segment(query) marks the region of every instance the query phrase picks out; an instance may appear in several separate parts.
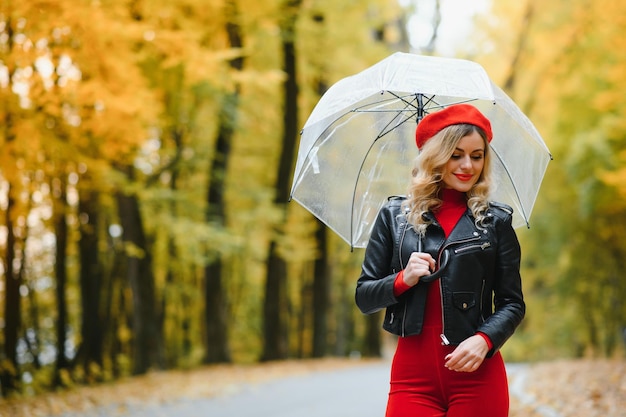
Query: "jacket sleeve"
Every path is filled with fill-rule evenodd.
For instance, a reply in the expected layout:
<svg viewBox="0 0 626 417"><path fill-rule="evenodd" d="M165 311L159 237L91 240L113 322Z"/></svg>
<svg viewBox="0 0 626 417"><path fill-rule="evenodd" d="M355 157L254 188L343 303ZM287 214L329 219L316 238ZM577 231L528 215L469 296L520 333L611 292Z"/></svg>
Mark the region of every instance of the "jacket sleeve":
<svg viewBox="0 0 626 417"><path fill-rule="evenodd" d="M497 221L498 247L496 258L493 292L494 300L494 312L477 330L487 335L493 343L493 347L487 356L492 356L512 335L525 316L525 303L523 297L520 270L521 249L515 232L512 226L512 218L510 213L501 212L497 214L499 221Z"/></svg>
<svg viewBox="0 0 626 417"><path fill-rule="evenodd" d="M399 271L394 271L391 265L394 251L394 220L392 211L387 204L379 212L372 231L365 253L361 274L357 282L355 297L356 303L361 312L368 314L374 313L393 304L398 303L393 291L395 278Z"/></svg>

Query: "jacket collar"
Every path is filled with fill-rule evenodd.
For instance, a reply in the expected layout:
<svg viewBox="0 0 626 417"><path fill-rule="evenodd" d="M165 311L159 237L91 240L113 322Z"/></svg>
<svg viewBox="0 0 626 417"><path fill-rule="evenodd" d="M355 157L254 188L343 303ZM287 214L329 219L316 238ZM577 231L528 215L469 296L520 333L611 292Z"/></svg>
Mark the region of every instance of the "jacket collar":
<svg viewBox="0 0 626 417"><path fill-rule="evenodd" d="M476 226L474 222L474 218L471 214L469 207L461 217L449 236L447 240L451 242L470 239L476 239L482 234ZM424 218L437 228L441 228L433 213L429 212L423 215Z"/></svg>
<svg viewBox="0 0 626 417"><path fill-rule="evenodd" d="M480 238L482 234L476 226L474 222L474 217L470 213L469 208L465 213L460 219L452 231L448 238L448 241L455 241Z"/></svg>

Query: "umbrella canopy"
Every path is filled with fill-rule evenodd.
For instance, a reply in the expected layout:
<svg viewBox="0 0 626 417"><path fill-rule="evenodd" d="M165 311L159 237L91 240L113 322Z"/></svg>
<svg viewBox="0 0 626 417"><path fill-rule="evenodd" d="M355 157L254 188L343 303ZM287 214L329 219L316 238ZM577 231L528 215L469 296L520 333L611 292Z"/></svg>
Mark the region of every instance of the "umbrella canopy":
<svg viewBox="0 0 626 417"><path fill-rule="evenodd" d="M541 136L531 122L508 96L492 82L484 69L479 64L466 60L396 53L357 74L343 79L329 88L316 105L302 130L291 193L291 197L317 217L353 247L366 247L377 213L390 195L405 195L409 182L413 161L418 152L415 142L415 128L424 115L457 103L469 103L478 108L491 122L494 136L490 146L493 151L493 172L496 180L492 200L508 204L514 208L514 226L528 225L531 212L551 155Z"/></svg>

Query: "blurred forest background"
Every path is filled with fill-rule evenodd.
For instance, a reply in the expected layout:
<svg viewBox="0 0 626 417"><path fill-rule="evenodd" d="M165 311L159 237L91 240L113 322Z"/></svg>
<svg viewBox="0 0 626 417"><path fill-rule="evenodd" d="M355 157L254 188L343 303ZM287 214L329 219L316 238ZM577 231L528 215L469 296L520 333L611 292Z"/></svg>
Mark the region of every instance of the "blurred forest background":
<svg viewBox="0 0 626 417"><path fill-rule="evenodd" d="M322 93L337 80L361 70L397 50L436 55L444 0L385 1L381 0L0 0L0 384L3 397L113 380L158 369L192 368L206 364L354 355L377 356L384 350L379 316L363 317L354 306L354 288L363 254L350 248L288 197L299 130ZM626 338L626 59L626 3L618 0L592 1L527 0L522 2L494 2L474 19L474 30L455 49L454 56L478 61L533 121L554 153L528 229L518 230L523 247L523 276L528 307L527 320L504 348L508 361L531 361L570 357L624 357ZM412 18L427 10L419 30L426 35L423 44L410 43Z"/></svg>

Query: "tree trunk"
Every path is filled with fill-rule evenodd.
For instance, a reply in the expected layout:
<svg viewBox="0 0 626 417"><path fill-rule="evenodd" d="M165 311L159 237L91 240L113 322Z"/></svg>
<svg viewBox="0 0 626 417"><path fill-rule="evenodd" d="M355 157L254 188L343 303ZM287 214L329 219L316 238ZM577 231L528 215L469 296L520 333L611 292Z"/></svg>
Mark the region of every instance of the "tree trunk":
<svg viewBox="0 0 626 417"><path fill-rule="evenodd" d="M125 254L117 250L113 250L110 259L110 269L107 273L106 281L103 287L106 291L103 295L104 309L103 322L106 326L104 345L104 354L112 365L112 374L116 377L122 376L124 372L118 358L122 356L130 357L130 349L126 349L127 343L121 339L120 328L126 324L131 322L127 313L126 300L124 295L126 288L126 282L124 278L126 271ZM109 244L111 248L117 247L113 239Z"/></svg>
<svg viewBox="0 0 626 417"><path fill-rule="evenodd" d="M53 193L55 197L55 237L56 241L55 250L55 267L54 265L56 279L55 292L57 304L56 337L56 356L54 380L54 386L63 386L64 382L60 373L69 367L69 362L65 354L65 348L67 340L67 331L68 315L66 291L67 285L67 250L68 232L66 212L67 210L66 185L64 181L60 180L58 184L53 184Z"/></svg>
<svg viewBox="0 0 626 417"><path fill-rule="evenodd" d="M265 286L265 297L263 307L263 330L264 340L263 353L261 359L263 361L270 361L288 358L288 337L287 332L288 328L286 282L286 264L284 260L277 255L276 244L273 240L270 244L270 256L268 260L266 285Z"/></svg>
<svg viewBox="0 0 626 417"><path fill-rule="evenodd" d="M296 24L300 0L290 0L286 6L287 19L281 24L281 31L283 54L283 70L286 76L283 88L284 95L283 104L283 133L282 144L276 188L275 203L279 205L285 204L289 198L290 184L298 134L298 92L296 66L296 51L295 46ZM286 262L278 253L278 235L270 244L266 273L265 295L263 313L264 346L261 360L268 360L285 359L288 355L287 312L286 275L287 271Z"/></svg>
<svg viewBox="0 0 626 417"><path fill-rule="evenodd" d="M32 331L25 334L24 336L24 340L33 359L33 367L37 370L41 369L42 365L40 359L40 355L42 343L41 330L39 323L40 312L38 298L38 294L32 282L28 287L28 312L27 310L29 327ZM25 260L25 251L22 250L23 255L22 256Z"/></svg>
<svg viewBox="0 0 626 417"><path fill-rule="evenodd" d="M103 275L100 263L98 229L99 222L98 209L99 193L85 190L79 201L79 211L82 218L86 218L87 222L81 225L79 244L80 270L79 276L81 299L81 344L77 356L77 362L82 368L87 381L91 382L101 379L96 375L92 375L91 364L95 364L101 369L103 365L103 350L105 330L101 315L101 302L103 291Z"/></svg>
<svg viewBox="0 0 626 417"><path fill-rule="evenodd" d="M157 304L154 277L152 269L152 260L150 251L147 247L147 241L145 235L138 201L136 196L118 193L117 198L120 221L123 229L123 239L126 250L127 274L133 296L133 314L132 319L133 341L133 375L142 374L154 367L163 368L163 352L162 331L158 324Z"/></svg>
<svg viewBox="0 0 626 417"><path fill-rule="evenodd" d="M328 255L327 250L328 230L324 224L318 221L318 228L316 234L316 239L318 243L319 257L315 262L314 269L313 296L313 351L312 355L317 358L325 356L327 352L327 342L328 324L327 326L329 303L330 273L328 266Z"/></svg>
<svg viewBox="0 0 626 417"><path fill-rule="evenodd" d="M328 349L328 316L330 308L330 296L331 274L328 252L328 228L319 220L315 236L317 244L319 255L314 264L313 301L313 349L312 356L316 358L326 356ZM320 97L328 90L328 85L326 81L324 71L321 69L316 85L317 92ZM316 20L321 24L326 20L321 14Z"/></svg>
<svg viewBox="0 0 626 417"><path fill-rule="evenodd" d="M216 260L215 262L205 267L205 275L206 279L205 296L206 304L205 317L207 336L206 354L204 360L205 363L226 363L231 361L230 350L228 341L225 293L222 284L221 276L222 270L222 265L220 260Z"/></svg>
<svg viewBox="0 0 626 417"><path fill-rule="evenodd" d="M14 223L12 214L14 210L15 200L13 193L13 189L9 183L9 188L7 192L7 206L5 214L5 223L7 231L6 244L6 253L4 259L5 294L4 309L4 327L3 331L4 339L4 358L7 363L0 370L0 382L2 390L2 394L6 396L17 390L19 382L19 365L17 361L17 351L18 333L21 326L21 298L20 294L21 276L15 272L14 264L16 245L16 238L14 232Z"/></svg>
<svg viewBox="0 0 626 417"><path fill-rule="evenodd" d="M231 361L227 328L227 303L222 281L223 277L223 262L220 254L216 253L204 270L205 284L205 303L206 349L204 363L222 363ZM207 220L225 226L225 207L224 195L228 155L230 151L233 133L231 124L223 118L228 118L229 108L237 104L230 104L239 100L235 94L224 100L222 110L222 119L215 149L215 155L211 168L207 201L208 205Z"/></svg>
<svg viewBox="0 0 626 417"><path fill-rule="evenodd" d="M235 91L223 98L219 120L220 124L214 156L209 177L209 183L207 195L208 208L207 213L207 221L212 221L224 226L226 209L224 196L231 145L238 118L239 96L239 85L235 85ZM205 363L222 363L231 361L230 349L228 339L227 308L227 301L223 285L223 261L220 254L216 254L215 258L205 268L205 320L207 333ZM226 30L231 48L242 48L241 29L237 22L239 15L235 1L227 1L225 10L226 20ZM241 71L243 67L243 58L235 58L230 63L232 70Z"/></svg>
<svg viewBox="0 0 626 417"><path fill-rule="evenodd" d="M532 2L528 2L526 8L523 19L524 20L522 29L518 36L516 48L509 67L509 72L503 85L503 90L511 94L515 87L518 71L523 71L526 69L519 65L520 59L522 55L526 50L526 43L529 37L529 34L532 29L531 27L534 11Z"/></svg>
<svg viewBox="0 0 626 417"><path fill-rule="evenodd" d="M4 364L0 368L0 380L1 394L5 396L17 391L19 382L19 365L17 361L17 351L18 335L21 325L21 298L20 294L21 274L16 273L13 262L16 258L16 239L14 227L15 195L16 191L13 186L12 181L17 179L6 178L5 168L9 172L19 172L15 167L3 167L3 175L8 182L7 199L7 205L5 214L6 238L6 252L4 258L4 272L5 286L3 342L4 351L2 357ZM14 114L10 111L4 111L4 116L2 122L4 144L3 149L4 160L13 163L18 159L11 148L14 144L16 139L14 131ZM7 57L12 55L15 41L14 34L16 22L12 17L11 10L8 10L9 14L5 18L5 27L6 39L5 52ZM8 79L12 80L17 66L13 61L14 60L4 60L4 65L8 67ZM2 97L3 105L8 110L8 98L6 94Z"/></svg>

